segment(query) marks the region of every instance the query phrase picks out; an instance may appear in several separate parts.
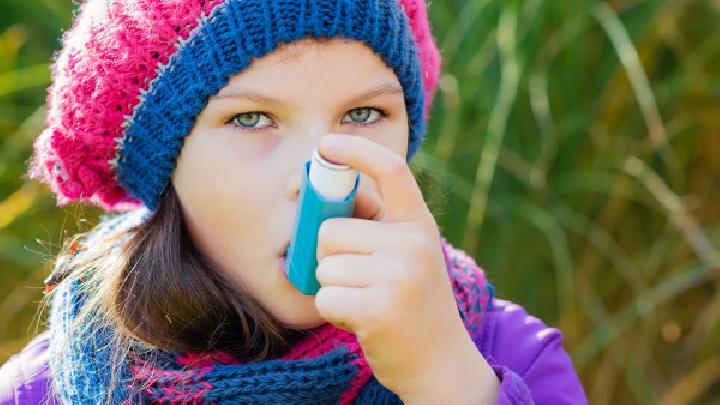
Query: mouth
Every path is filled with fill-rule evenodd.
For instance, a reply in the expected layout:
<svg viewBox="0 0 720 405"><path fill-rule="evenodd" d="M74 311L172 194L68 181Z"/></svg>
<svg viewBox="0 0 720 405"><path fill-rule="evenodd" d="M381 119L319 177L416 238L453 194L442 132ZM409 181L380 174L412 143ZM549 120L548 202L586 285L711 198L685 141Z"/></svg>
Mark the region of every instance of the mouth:
<svg viewBox="0 0 720 405"><path fill-rule="evenodd" d="M287 277L287 264L286 262L287 258L286 258L289 245L290 242L288 240L278 254L278 267L283 274Z"/></svg>

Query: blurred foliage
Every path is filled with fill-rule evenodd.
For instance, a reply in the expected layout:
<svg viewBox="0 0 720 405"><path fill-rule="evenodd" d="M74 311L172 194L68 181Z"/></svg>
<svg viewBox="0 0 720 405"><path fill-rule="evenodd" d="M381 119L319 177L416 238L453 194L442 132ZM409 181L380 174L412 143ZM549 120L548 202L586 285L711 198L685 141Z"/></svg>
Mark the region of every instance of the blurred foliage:
<svg viewBox="0 0 720 405"><path fill-rule="evenodd" d="M412 164L447 240L476 257L496 286L498 296L512 300L564 332L566 343L592 403L720 403L720 317L719 270L720 212L713 204L720 196L720 0L621 1L577 0L434 0L431 5L431 20L443 55L444 71L427 140ZM59 46L60 32L70 26L74 4L68 0L0 0L0 167L0 355L0 363L21 348L44 324L44 317L36 312L43 279L64 237L95 224L99 210L75 206L59 209L46 187L22 179L32 140L42 128L50 56Z"/></svg>

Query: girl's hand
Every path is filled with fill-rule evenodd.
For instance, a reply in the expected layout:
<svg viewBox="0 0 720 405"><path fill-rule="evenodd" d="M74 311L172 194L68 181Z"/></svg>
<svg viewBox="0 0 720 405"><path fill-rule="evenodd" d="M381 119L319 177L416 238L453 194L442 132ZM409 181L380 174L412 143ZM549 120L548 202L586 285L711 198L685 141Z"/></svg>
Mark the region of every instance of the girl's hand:
<svg viewBox="0 0 720 405"><path fill-rule="evenodd" d="M375 375L382 384L400 396L403 402L494 403L498 388L497 378L470 338L461 320L451 287L442 251L439 231L404 158L379 144L362 137L343 135L328 135L321 141L320 150L323 157L337 163L349 165L373 178L380 194L374 198L366 189L358 196L356 212L369 213L372 220L353 218L335 218L324 221L319 230L316 275L321 287L315 298L315 305L321 316L338 327L355 334Z"/></svg>

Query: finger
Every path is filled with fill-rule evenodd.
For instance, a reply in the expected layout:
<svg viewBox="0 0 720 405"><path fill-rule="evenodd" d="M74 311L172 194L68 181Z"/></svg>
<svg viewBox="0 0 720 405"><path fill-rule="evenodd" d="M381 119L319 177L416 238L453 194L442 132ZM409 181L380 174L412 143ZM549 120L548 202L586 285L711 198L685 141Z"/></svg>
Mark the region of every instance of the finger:
<svg viewBox="0 0 720 405"><path fill-rule="evenodd" d="M329 218L322 222L319 228L316 255L318 262L327 256L341 254L372 254L382 249L403 245L403 240L407 237L409 224L373 221L355 218Z"/></svg>
<svg viewBox="0 0 720 405"><path fill-rule="evenodd" d="M383 202L374 185L374 181L363 174L360 183L356 196L355 209L353 215L354 218L373 220L379 220L383 214Z"/></svg>
<svg viewBox="0 0 720 405"><path fill-rule="evenodd" d="M377 271L378 271L377 258L372 255L341 254L324 257L318 264L315 275L321 286L338 286L355 287L359 288L371 286L378 278Z"/></svg>
<svg viewBox="0 0 720 405"><path fill-rule="evenodd" d="M362 325L366 316L366 310L368 298L368 289L339 286L328 286L320 288L315 296L315 305L317 310L321 317L340 328L352 333L357 329L357 325Z"/></svg>
<svg viewBox="0 0 720 405"><path fill-rule="evenodd" d="M337 163L349 165L373 178L377 184L383 200L386 220L397 221L416 219L428 213L420 190L404 158L383 146L364 137L348 135L330 134L321 139L320 151L324 158Z"/></svg>

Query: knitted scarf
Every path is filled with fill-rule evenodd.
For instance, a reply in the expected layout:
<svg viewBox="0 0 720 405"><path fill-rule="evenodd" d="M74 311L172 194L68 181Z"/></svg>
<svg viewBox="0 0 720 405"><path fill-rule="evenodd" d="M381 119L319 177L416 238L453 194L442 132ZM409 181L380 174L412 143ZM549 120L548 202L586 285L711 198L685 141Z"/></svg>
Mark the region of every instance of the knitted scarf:
<svg viewBox="0 0 720 405"><path fill-rule="evenodd" d="M310 331L281 358L246 364L227 353L180 353L151 348L139 356L130 355L120 368L119 382L111 385L110 366L113 361L113 331L103 326L81 335L70 332L70 327L85 299L81 280L72 277L60 278L68 273L66 268L61 276L55 272L46 281L47 289L54 289L50 313L50 367L57 395L67 404L105 403L112 391L112 403L289 403L298 404L343 403L370 404L401 403L398 396L378 382L363 355L362 349L355 336L327 323ZM460 315L469 334L474 339L478 339L484 314L492 303L493 289L474 260L442 239L442 249ZM103 224L106 232L118 226L127 226L139 218L125 214Z"/></svg>

